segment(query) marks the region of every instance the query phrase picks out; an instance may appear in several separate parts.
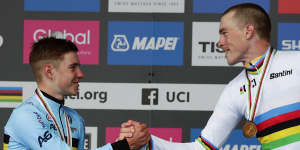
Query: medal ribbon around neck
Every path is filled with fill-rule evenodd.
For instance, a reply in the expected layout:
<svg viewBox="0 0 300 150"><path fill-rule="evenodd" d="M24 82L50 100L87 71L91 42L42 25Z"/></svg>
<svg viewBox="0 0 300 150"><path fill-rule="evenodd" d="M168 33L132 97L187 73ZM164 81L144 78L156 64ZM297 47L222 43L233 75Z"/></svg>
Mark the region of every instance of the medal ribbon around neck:
<svg viewBox="0 0 300 150"><path fill-rule="evenodd" d="M38 89L36 89L35 92L40 101L39 101L48 114L50 115L55 124L56 128L57 129L62 140L67 142L68 145L72 147L72 137L70 125L69 121L69 117L67 115L65 111L64 112L65 118L65 122L67 129L68 134L67 141L65 139L64 135L61 130L59 125L53 113L52 112L52 111L48 104L44 99L43 97L44 97L40 90Z"/></svg>
<svg viewBox="0 0 300 150"><path fill-rule="evenodd" d="M266 72L267 72L267 68L269 64L270 59L273 52L273 48L271 48L269 54L268 53L267 59L263 68L263 71L259 82L257 91L254 104L254 108L252 105L251 92L251 83L248 76L247 70L245 71L247 80L248 82L248 88L249 92L248 93L249 111L249 115L248 117L249 121L253 122L254 118L255 118L255 114L256 110L259 97L261 93L261 89L264 77Z"/></svg>

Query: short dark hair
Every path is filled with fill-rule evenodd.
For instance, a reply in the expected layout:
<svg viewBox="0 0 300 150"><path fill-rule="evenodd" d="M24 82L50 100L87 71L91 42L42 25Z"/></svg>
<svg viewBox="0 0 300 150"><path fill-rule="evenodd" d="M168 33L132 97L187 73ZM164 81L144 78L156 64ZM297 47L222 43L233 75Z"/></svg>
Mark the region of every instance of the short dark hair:
<svg viewBox="0 0 300 150"><path fill-rule="evenodd" d="M257 33L260 38L270 42L271 26L271 22L269 16L265 10L260 6L256 4L250 3L242 3L244 4L239 4L231 7L226 10L223 14L223 16L228 13L230 12L234 12L234 18L238 21L240 25L244 27L245 25L250 24L254 25L255 29Z"/></svg>
<svg viewBox="0 0 300 150"><path fill-rule="evenodd" d="M78 52L78 48L75 44L68 40L62 39L57 39L53 37L46 37L41 39L33 44L31 49L29 61L36 80L38 82L41 78L41 70L43 65L49 63L55 65L53 66L57 66L59 61L63 59L64 54L71 51L76 52Z"/></svg>

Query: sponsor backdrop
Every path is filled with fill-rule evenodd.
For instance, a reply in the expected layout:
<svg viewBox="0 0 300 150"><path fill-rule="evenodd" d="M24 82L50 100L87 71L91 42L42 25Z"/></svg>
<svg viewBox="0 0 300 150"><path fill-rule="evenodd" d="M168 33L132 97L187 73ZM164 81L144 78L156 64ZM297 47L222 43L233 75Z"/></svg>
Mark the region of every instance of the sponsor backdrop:
<svg viewBox="0 0 300 150"><path fill-rule="evenodd" d="M193 141L201 132L212 112L220 94L227 83L242 70L241 65L227 66L223 51L215 46L219 37L218 32L219 20L222 12L227 8L237 3L253 2L259 4L270 14L273 26L271 43L276 48L283 50L300 50L300 9L298 0L193 0L91 0L87 1L77 0L1 0L0 5L0 66L1 70L0 79L0 140L3 140L3 128L12 110L22 102L32 95L36 86L28 62L28 56L30 52L30 46L34 41L57 32L62 32L59 36L73 41L80 49L78 53L85 76L80 85L79 95L66 97L66 105L75 109L84 117L86 124L86 132L85 149L95 148L108 142L113 142L118 135L120 124L129 119L136 120L147 123L151 133L170 141L179 142L186 142ZM222 148L222 150L259 150L260 146L255 139L244 139L241 135L241 122Z"/></svg>

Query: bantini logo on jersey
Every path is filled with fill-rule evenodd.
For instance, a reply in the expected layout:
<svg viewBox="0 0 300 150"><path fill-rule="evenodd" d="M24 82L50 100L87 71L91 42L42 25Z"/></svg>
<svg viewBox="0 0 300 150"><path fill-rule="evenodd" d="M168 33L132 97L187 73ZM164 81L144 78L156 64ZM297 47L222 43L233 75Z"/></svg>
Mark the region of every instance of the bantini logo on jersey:
<svg viewBox="0 0 300 150"><path fill-rule="evenodd" d="M178 66L183 65L183 28L184 26L182 22L120 22L115 21L109 22L108 37L108 64L115 65L173 65Z"/></svg>

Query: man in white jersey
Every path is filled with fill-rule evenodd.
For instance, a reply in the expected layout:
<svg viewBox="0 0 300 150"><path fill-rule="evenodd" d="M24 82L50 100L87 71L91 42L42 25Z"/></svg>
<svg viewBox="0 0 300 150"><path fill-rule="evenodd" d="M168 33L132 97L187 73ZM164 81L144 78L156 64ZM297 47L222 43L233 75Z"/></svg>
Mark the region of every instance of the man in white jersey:
<svg viewBox="0 0 300 150"><path fill-rule="evenodd" d="M160 150L203 150L218 149L222 146L238 123L242 120L243 116L247 121L243 127L243 134L247 137L251 137L256 136L262 145L263 150L275 149L276 150L298 150L300 146L300 67L300 52L290 52L277 51L270 46L270 40L271 24L268 14L259 5L247 3L234 6L225 11L221 18L219 30L220 38L217 45L224 50L228 64L233 65L242 61L245 69L227 85L221 95L212 115L206 125L198 139L190 143L175 143L169 142L152 135L148 145L149 149ZM138 122L127 122L122 124L122 131L124 134L120 138L130 132L128 127L133 126Z"/></svg>

